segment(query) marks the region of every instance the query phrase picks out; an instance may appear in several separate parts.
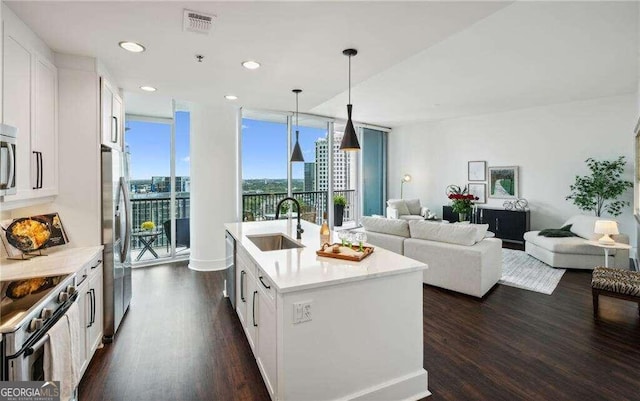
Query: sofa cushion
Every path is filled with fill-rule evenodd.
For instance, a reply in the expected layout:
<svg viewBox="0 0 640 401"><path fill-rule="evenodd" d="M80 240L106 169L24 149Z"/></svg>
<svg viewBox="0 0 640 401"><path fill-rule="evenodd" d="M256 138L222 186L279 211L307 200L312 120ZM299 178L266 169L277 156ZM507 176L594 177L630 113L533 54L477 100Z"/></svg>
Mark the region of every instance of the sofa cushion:
<svg viewBox="0 0 640 401"><path fill-rule="evenodd" d="M409 213L407 214L414 215L420 215L421 213L421 204L419 199L409 199L404 201L409 211Z"/></svg>
<svg viewBox="0 0 640 401"><path fill-rule="evenodd" d="M554 253L588 255L604 255L603 249L595 246L589 245L586 239L579 237L568 237L562 238L546 237L538 235L540 231L531 231L524 234L524 238L526 242L530 242L542 248ZM610 249L610 255L615 255L616 249Z"/></svg>
<svg viewBox="0 0 640 401"><path fill-rule="evenodd" d="M423 217L419 215L407 214L409 215L401 215L397 218L409 221L410 220L424 220L424 217Z"/></svg>
<svg viewBox="0 0 640 401"><path fill-rule="evenodd" d="M599 220L605 220L604 218L595 216L577 215L573 216L563 224L563 226L572 225L570 231L582 238L590 240L597 240L603 235L594 233L595 227L595 222Z"/></svg>
<svg viewBox="0 0 640 401"><path fill-rule="evenodd" d="M398 215L408 215L412 213L410 213L405 201L402 199L391 199L387 201L387 205L392 208L398 210Z"/></svg>
<svg viewBox="0 0 640 401"><path fill-rule="evenodd" d="M366 231L395 235L407 238L410 238L409 226L408 222L404 220L392 219L364 216L361 221L362 226L364 227Z"/></svg>
<svg viewBox="0 0 640 401"><path fill-rule="evenodd" d="M443 242L460 245L472 246L477 242L476 237L478 233L478 229L470 225L442 224L436 224L426 221L421 221L411 220L409 224L411 236L413 238L422 239L439 242Z"/></svg>
<svg viewBox="0 0 640 401"><path fill-rule="evenodd" d="M465 221L461 222L457 222L453 224L460 225L468 225L476 228L477 232L475 239L476 242L479 242L486 237L487 237L488 227L489 229L489 224L477 224L471 223L468 221Z"/></svg>

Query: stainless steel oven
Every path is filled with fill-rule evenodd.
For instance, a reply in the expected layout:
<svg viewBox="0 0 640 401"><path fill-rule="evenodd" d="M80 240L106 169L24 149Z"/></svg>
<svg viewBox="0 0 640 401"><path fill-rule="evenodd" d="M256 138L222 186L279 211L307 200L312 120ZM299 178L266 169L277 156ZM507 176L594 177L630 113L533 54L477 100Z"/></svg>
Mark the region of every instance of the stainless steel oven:
<svg viewBox="0 0 640 401"><path fill-rule="evenodd" d="M15 177L16 167L16 149L17 129L8 125L0 124L0 196L16 194L16 181Z"/></svg>
<svg viewBox="0 0 640 401"><path fill-rule="evenodd" d="M3 376L1 380L16 381L44 381L44 347L49 338L47 332L62 317L77 298L75 275L46 277L51 284L50 291L35 292L24 297L11 299L7 295L3 299L4 303L1 329L3 334L2 341ZM3 282L3 294L9 294L11 283Z"/></svg>

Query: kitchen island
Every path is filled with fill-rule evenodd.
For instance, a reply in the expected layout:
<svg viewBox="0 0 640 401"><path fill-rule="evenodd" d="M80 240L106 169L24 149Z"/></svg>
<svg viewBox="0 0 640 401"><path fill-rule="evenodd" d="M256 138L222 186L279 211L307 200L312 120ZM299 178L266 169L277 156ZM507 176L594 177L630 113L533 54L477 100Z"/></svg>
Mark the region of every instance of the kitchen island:
<svg viewBox="0 0 640 401"><path fill-rule="evenodd" d="M236 311L272 400L417 400L429 395L426 371L423 367L423 321L422 270L427 268L425 264L379 248L361 262L354 262L317 256L315 252L320 248L319 226L304 221L302 240L296 241L296 221L290 219L259 222L231 223L224 226L236 240ZM280 233L302 248L263 251L257 245L261 236Z"/></svg>

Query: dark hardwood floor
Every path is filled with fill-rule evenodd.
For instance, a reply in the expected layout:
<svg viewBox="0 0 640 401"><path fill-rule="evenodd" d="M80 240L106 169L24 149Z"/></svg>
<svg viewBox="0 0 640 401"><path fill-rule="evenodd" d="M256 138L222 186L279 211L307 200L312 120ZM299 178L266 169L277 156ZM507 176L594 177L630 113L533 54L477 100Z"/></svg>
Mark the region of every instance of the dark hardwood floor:
<svg viewBox="0 0 640 401"><path fill-rule="evenodd" d="M430 400L609 400L613 401L640 400L640 321L637 304L609 298L600 298L600 321L594 321L591 308L590 271L567 271L552 296L499 285L482 300L427 286L424 287L424 363L429 375ZM191 271L183 265L166 265L133 271L133 302L114 343L98 350L80 385L80 400L270 400L239 323L227 300L221 298L224 275L218 272L204 273Z"/></svg>

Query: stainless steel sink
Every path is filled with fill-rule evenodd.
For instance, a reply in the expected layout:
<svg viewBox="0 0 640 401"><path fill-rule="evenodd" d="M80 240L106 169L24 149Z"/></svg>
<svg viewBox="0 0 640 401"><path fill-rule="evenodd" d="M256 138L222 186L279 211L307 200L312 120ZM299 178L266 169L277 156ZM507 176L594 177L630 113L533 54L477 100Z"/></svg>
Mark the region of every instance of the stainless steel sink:
<svg viewBox="0 0 640 401"><path fill-rule="evenodd" d="M301 248L303 246L289 237L279 233L273 233L275 234L254 235L246 236L262 251L270 251L290 249Z"/></svg>

